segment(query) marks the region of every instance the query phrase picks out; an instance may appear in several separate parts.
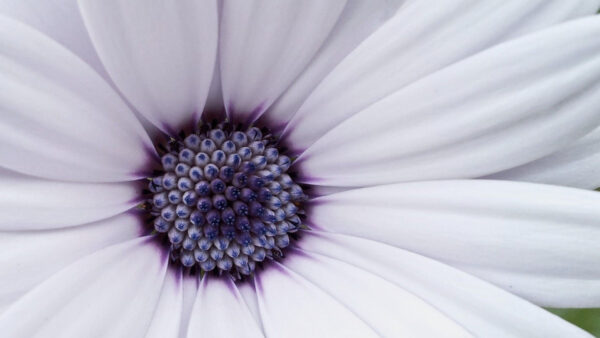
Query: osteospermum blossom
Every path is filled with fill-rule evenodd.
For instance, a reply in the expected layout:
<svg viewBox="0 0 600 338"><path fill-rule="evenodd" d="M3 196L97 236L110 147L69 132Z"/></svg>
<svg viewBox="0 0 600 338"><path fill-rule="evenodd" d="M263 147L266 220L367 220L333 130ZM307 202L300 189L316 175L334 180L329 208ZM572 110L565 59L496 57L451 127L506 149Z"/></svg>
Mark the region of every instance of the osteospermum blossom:
<svg viewBox="0 0 600 338"><path fill-rule="evenodd" d="M599 196L593 192L555 186L471 178L505 175L564 148L592 130L600 121L600 18L578 18L595 13L597 1L431 1L151 1L85 0L78 2L0 1L0 167L0 231L0 333L7 337L178 337L559 336L586 335L582 331L537 306L588 307L600 305Z"/></svg>

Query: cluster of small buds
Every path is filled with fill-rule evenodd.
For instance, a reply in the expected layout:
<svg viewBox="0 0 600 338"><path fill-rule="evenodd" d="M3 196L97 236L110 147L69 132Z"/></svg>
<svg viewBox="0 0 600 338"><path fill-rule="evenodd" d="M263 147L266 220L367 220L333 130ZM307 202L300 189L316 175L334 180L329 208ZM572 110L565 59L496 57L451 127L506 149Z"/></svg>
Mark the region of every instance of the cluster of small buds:
<svg viewBox="0 0 600 338"><path fill-rule="evenodd" d="M292 159L280 153L273 143L271 135L264 135L259 128L251 127L245 131L227 130L222 124L211 127L204 126L199 132L188 135L181 141L173 140L167 144L166 152L161 159L164 174L150 179L149 188L153 195L150 203L156 232L167 234L171 247L171 258L186 267L197 267L203 271L217 270L221 273L227 272L236 279L253 273L258 262L282 256L281 250L290 244L290 235L300 228L301 203L306 197L302 189L287 173Z"/></svg>

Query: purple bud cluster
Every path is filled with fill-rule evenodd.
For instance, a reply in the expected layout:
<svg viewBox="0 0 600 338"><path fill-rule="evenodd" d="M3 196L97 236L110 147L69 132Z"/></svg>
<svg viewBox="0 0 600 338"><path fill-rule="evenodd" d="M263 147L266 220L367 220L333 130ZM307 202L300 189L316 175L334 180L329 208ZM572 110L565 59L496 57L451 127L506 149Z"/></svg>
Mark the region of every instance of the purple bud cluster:
<svg viewBox="0 0 600 338"><path fill-rule="evenodd" d="M252 127L244 131L236 130L227 131L221 124L189 135L181 141L171 141L161 159L164 174L150 179L149 188L152 193L151 212L154 217L154 227L157 232L166 234L171 246L171 258L186 267L197 267L203 271L227 272L236 278L252 274L258 262L282 256L281 250L290 244L290 235L300 228L301 203L306 197L302 189L287 173L292 159L279 153L270 135L264 135L259 128Z"/></svg>

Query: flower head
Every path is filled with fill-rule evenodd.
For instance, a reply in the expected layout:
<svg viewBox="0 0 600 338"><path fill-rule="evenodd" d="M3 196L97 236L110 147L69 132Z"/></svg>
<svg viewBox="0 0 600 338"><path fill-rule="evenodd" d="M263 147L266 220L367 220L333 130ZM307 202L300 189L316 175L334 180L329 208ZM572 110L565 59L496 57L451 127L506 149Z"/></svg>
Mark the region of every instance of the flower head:
<svg viewBox="0 0 600 338"><path fill-rule="evenodd" d="M600 122L600 19L579 17L593 14L599 5L593 1L447 1L432 7L428 1L324 1L318 0L254 1L151 1L87 0L56 3L0 0L0 167L1 193L0 332L10 337L47 336L168 337L445 336L570 336L584 333L537 306L598 306L600 196L593 192L549 185L478 179L482 176L520 178L594 129ZM70 14L56 16L58 7Z"/></svg>
<svg viewBox="0 0 600 338"><path fill-rule="evenodd" d="M220 274L224 272L236 280L253 274L257 263L283 256L282 250L290 244L290 236L294 237L302 225L299 215L305 195L302 188L287 174L292 162L290 158L280 153L270 134L265 134L254 126L242 132L228 124L221 123L216 125L204 125L201 131L188 135L181 141L170 141L164 148L166 153L161 157L162 173L150 179L148 188L152 195L145 207L154 215L153 222L155 231L167 234L172 260L188 268L198 268L203 273L215 270Z"/></svg>

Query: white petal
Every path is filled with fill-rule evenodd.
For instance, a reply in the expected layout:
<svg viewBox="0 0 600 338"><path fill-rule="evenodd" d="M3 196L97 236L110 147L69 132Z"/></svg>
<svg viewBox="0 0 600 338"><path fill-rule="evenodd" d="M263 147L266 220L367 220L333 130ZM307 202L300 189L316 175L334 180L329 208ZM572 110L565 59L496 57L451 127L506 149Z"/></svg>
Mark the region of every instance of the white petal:
<svg viewBox="0 0 600 338"><path fill-rule="evenodd" d="M600 194L584 190L537 184L500 181L467 180L463 181L434 181L389 185L353 190L318 198L310 208L309 222L322 229L377 240L445 262L488 280L543 306L562 307L585 307L600 306L600 251L597 246L600 241Z"/></svg>
<svg viewBox="0 0 600 338"><path fill-rule="evenodd" d="M160 297L150 324L145 336L147 338L177 338L179 333L183 307L183 286L181 269L174 271L168 271L165 278Z"/></svg>
<svg viewBox="0 0 600 338"><path fill-rule="evenodd" d="M345 261L394 283L424 300L444 313L478 337L589 337L585 332L542 309L501 289L463 272L428 258L380 243L358 238L313 231L296 243L304 250L317 253Z"/></svg>
<svg viewBox="0 0 600 338"><path fill-rule="evenodd" d="M192 311L195 301L199 286L199 281L197 277L184 274L183 283L183 307L181 319L181 322L179 326L179 338L187 338L187 334Z"/></svg>
<svg viewBox="0 0 600 338"><path fill-rule="evenodd" d="M87 225L69 228L43 231L0 232L0 304L9 304L38 284L67 265L93 252L114 244L132 239L140 236L143 230L138 218L129 214L122 214L112 218Z"/></svg>
<svg viewBox="0 0 600 338"><path fill-rule="evenodd" d="M276 262L272 262L269 267L255 276L258 299L261 316L266 336L281 337L309 337L316 336L339 337L376 337L376 331L345 307L329 295L302 277Z"/></svg>
<svg viewBox="0 0 600 338"><path fill-rule="evenodd" d="M218 29L217 5L215 0L199 1L184 1L138 0L130 1L108 0L104 1L80 0L81 12L92 41L105 67L119 89L137 109L161 130L173 134L186 123L197 121L203 109L213 75L217 49Z"/></svg>
<svg viewBox="0 0 600 338"><path fill-rule="evenodd" d="M104 77L108 80L108 75L104 69L92 45L91 41L83 23L77 4L77 0L0 0L0 14L16 19L35 28L64 46L85 61Z"/></svg>
<svg viewBox="0 0 600 338"><path fill-rule="evenodd" d="M261 328L261 332L264 332L264 329L262 327L262 322L259 309L257 296L255 287L255 283L253 277L246 282L238 284L237 287L247 306L253 316L256 323Z"/></svg>
<svg viewBox="0 0 600 338"><path fill-rule="evenodd" d="M215 67L208 95L204 109L208 113L221 113L225 116L224 111L223 97L221 85L221 79L219 67L219 60L217 59L217 63ZM207 118L210 119L210 117Z"/></svg>
<svg viewBox="0 0 600 338"><path fill-rule="evenodd" d="M110 183L80 183L45 180L0 170L0 230L5 231L45 229L59 228L83 224L110 217L132 208L139 200L140 191L138 185L132 182Z"/></svg>
<svg viewBox="0 0 600 338"><path fill-rule="evenodd" d="M355 188L349 187L327 186L311 185L309 186L309 191L307 188L307 193L311 193L310 194L311 197L315 197L327 195L353 189Z"/></svg>
<svg viewBox="0 0 600 338"><path fill-rule="evenodd" d="M570 143L589 132L600 120L597 108L600 103L600 18L594 17L569 22L498 46L446 68L391 95L341 123L312 145L299 159L303 182L327 185L359 186L415 180L476 177L507 169L544 156Z"/></svg>
<svg viewBox="0 0 600 338"><path fill-rule="evenodd" d="M152 238L144 237L107 248L84 258L67 267L31 291L9 308L0 318L0 330L6 337L84 337L93 334L100 337L140 337L146 332L159 297L167 265L168 256L158 248Z"/></svg>
<svg viewBox="0 0 600 338"><path fill-rule="evenodd" d="M325 256L292 249L283 264L291 270L299 274L329 294L363 320L382 337L464 337L471 336L461 326L421 299L386 280L368 272L341 261L332 259Z"/></svg>
<svg viewBox="0 0 600 338"><path fill-rule="evenodd" d="M411 1L401 8L398 13L350 54L323 80L301 107L284 132L295 149L302 150L307 148L321 136L347 118L365 109L370 105L424 77L499 43L523 34L584 14L594 14L589 5L579 1L546 0L520 1L506 1L500 0L475 2L467 0L442 1L434 7L428 1ZM419 96L415 100L428 100L438 93L429 93L427 97ZM445 88L455 88L455 84L449 84ZM398 107L404 108L407 103L402 102ZM460 78L466 82L473 82L467 78ZM535 54L536 61L540 54Z"/></svg>
<svg viewBox="0 0 600 338"><path fill-rule="evenodd" d="M0 0L0 14L16 19L33 27L64 46L79 57L97 71L115 90L117 89L112 80L104 68L93 46L89 35L85 26L76 0ZM156 133L157 129L138 113L134 112L144 127L151 136L164 134L162 132Z"/></svg>
<svg viewBox="0 0 600 338"><path fill-rule="evenodd" d="M597 128L587 135L561 150L546 157L519 167L488 176L488 178L499 179L525 181L553 184L588 189L595 189L600 187L600 128Z"/></svg>
<svg viewBox="0 0 600 338"><path fill-rule="evenodd" d="M251 122L260 116L291 83L307 65L322 45L338 19L347 0L332 0L328 1L314 0L299 1L291 0L267 1L253 0L225 0L223 4L219 53L224 102L230 117L240 122Z"/></svg>
<svg viewBox="0 0 600 338"><path fill-rule="evenodd" d="M288 88L268 110L263 117L272 128L283 128L287 122L293 115L316 86L337 64L361 42L391 16L405 0L373 0L369 1L357 0L349 0L330 34L307 66Z"/></svg>
<svg viewBox="0 0 600 338"><path fill-rule="evenodd" d="M256 324L249 310L236 286L230 278L218 278L205 275L201 283L191 315L188 331L188 337L249 337L263 337L261 330Z"/></svg>
<svg viewBox="0 0 600 338"><path fill-rule="evenodd" d="M0 166L33 175L64 180L93 181L97 182L127 180L143 176L140 172L151 158L153 150L148 136L134 116L120 98L100 76L81 60L58 44L25 25L13 20L0 17L0 107Z"/></svg>

